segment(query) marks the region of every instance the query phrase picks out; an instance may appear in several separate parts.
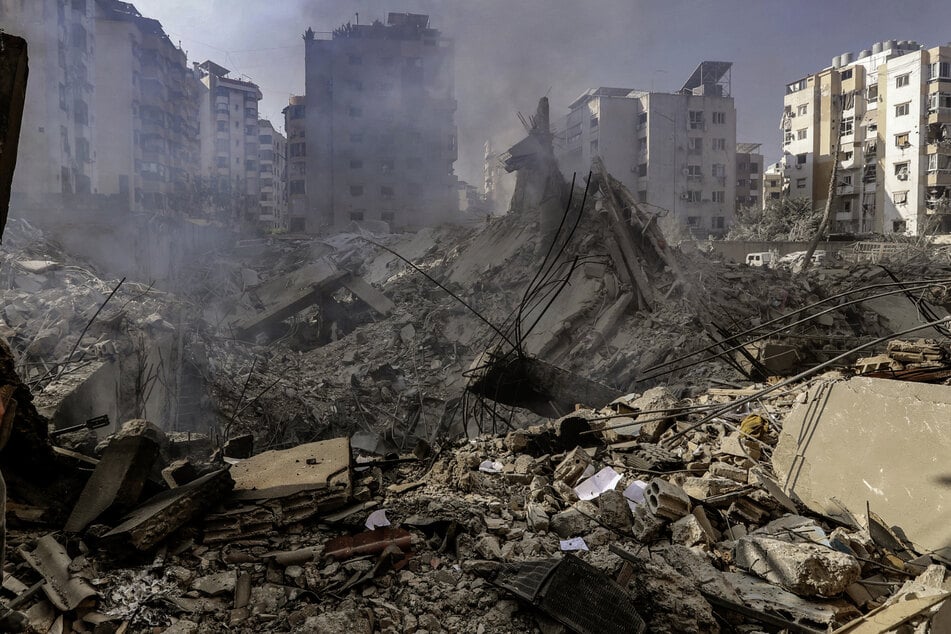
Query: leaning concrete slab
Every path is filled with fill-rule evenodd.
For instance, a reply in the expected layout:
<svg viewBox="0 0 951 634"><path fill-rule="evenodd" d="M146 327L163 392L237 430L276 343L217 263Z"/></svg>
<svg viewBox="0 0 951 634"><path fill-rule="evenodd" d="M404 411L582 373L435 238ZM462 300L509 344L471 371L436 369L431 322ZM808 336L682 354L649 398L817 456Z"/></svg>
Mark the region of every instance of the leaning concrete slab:
<svg viewBox="0 0 951 634"><path fill-rule="evenodd" d="M773 456L773 465L785 492L799 499L813 511L844 522L865 515L866 505L891 525L898 525L921 552L934 551L946 558L951 557L951 387L871 378L857 377L849 380L817 386L811 390L805 403L796 406L784 422L781 437Z"/></svg>
<svg viewBox="0 0 951 634"><path fill-rule="evenodd" d="M102 545L116 554L127 554L131 552L147 552L175 531L213 507L222 500L235 484L226 468L208 474L185 485L156 495L127 516L124 522L102 537Z"/></svg>
<svg viewBox="0 0 951 634"><path fill-rule="evenodd" d="M242 500L259 500L283 497L306 491L330 491L351 488L350 471L350 450L349 437L335 439L301 445L290 449L267 451L240 462L231 469L235 484L233 497Z"/></svg>
<svg viewBox="0 0 951 634"><path fill-rule="evenodd" d="M381 315L387 315L395 308L395 304L385 295L360 277L351 275L341 280L342 285L352 292L353 294Z"/></svg>

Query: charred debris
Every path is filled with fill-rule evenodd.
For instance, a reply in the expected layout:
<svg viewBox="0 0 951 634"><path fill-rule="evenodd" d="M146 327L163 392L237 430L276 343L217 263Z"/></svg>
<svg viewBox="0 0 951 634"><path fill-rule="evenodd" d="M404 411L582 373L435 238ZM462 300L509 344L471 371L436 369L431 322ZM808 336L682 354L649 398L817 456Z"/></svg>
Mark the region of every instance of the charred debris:
<svg viewBox="0 0 951 634"><path fill-rule="evenodd" d="M801 274L729 264L689 246L669 244L657 219L599 164L569 183L557 172L543 99L524 139L504 159L518 179L510 213L476 228L437 228L404 235L371 235L359 229L325 239L261 242L205 255L168 286L108 278L21 219L9 223L0 270L3 304L0 392L7 528L2 597L4 631L124 633L129 632L947 632L951 621L951 470L951 349L948 344L950 260L937 250L880 263L833 261Z"/></svg>

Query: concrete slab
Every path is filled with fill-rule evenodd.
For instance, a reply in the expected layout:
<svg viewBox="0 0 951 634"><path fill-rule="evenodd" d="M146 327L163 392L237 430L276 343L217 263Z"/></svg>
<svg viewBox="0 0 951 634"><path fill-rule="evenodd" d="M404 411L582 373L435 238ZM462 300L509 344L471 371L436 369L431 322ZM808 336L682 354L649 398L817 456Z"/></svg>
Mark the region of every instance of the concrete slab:
<svg viewBox="0 0 951 634"><path fill-rule="evenodd" d="M235 482L233 498L245 500L256 500L283 497L306 491L347 489L351 488L350 467L350 447L349 438L340 438L301 445L290 449L266 451L233 466L231 474Z"/></svg>
<svg viewBox="0 0 951 634"><path fill-rule="evenodd" d="M352 292L356 296L378 313L382 315L387 315L395 308L395 304L385 295L360 277L351 275L341 280L342 285Z"/></svg>
<svg viewBox="0 0 951 634"><path fill-rule="evenodd" d="M932 551L951 559L951 387L871 378L856 377L849 380L817 386L811 390L805 403L797 405L787 417L772 462L784 491L802 502L813 511L850 524L850 516L863 517L867 505L890 525L898 525L921 552Z"/></svg>

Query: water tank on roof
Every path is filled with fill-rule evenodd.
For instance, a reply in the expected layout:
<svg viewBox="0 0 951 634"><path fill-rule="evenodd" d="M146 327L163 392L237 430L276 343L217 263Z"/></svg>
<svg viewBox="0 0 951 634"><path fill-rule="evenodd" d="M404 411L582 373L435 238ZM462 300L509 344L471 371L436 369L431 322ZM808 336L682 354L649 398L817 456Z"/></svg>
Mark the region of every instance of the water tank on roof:
<svg viewBox="0 0 951 634"><path fill-rule="evenodd" d="M858 53L858 59L863 59L868 57L872 54L870 49L864 49Z"/></svg>
<svg viewBox="0 0 951 634"><path fill-rule="evenodd" d="M882 52L884 43L880 41L875 43L874 43L872 47L872 54L878 54Z"/></svg>
<svg viewBox="0 0 951 634"><path fill-rule="evenodd" d="M854 53L848 52L840 56L840 61L843 66L850 64L854 61Z"/></svg>
<svg viewBox="0 0 951 634"><path fill-rule="evenodd" d="M840 60L840 56L834 56L832 59L832 68L839 68L841 65Z"/></svg>
<svg viewBox="0 0 951 634"><path fill-rule="evenodd" d="M897 45L899 49L903 50L907 50L909 47L909 41L903 40L899 41L898 41Z"/></svg>
<svg viewBox="0 0 951 634"><path fill-rule="evenodd" d="M884 50L891 50L895 49L897 45L897 41L895 40L889 40L884 42Z"/></svg>

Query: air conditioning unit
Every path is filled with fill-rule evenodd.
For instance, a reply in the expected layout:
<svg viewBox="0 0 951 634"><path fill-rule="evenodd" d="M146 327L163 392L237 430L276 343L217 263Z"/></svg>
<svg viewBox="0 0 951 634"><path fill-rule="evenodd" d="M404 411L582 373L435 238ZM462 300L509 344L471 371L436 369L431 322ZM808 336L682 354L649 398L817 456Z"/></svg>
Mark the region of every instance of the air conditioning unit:
<svg viewBox="0 0 951 634"><path fill-rule="evenodd" d="M689 200L690 198L689 194L685 192L681 194L681 199L684 200Z"/></svg>
<svg viewBox="0 0 951 634"><path fill-rule="evenodd" d="M907 172L901 172L896 175L898 179L904 181L904 180L908 180L909 177Z"/></svg>

